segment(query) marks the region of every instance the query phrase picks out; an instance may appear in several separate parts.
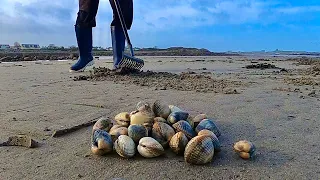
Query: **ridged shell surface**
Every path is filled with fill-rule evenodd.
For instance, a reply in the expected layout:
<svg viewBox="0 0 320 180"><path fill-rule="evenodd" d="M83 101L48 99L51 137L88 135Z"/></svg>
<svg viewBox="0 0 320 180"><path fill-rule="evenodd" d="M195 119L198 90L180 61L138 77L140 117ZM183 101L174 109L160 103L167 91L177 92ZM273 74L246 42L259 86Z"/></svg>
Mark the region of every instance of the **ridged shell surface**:
<svg viewBox="0 0 320 180"><path fill-rule="evenodd" d="M169 125L165 123L159 122L157 122L153 124L152 133L152 137L160 143L164 148L168 147L168 145L171 139L175 134L175 132L173 128Z"/></svg>
<svg viewBox="0 0 320 180"><path fill-rule="evenodd" d="M122 112L120 113L115 116L115 120L117 123L117 124L127 127L130 125L130 114L127 112Z"/></svg>
<svg viewBox="0 0 320 180"><path fill-rule="evenodd" d="M113 142L117 140L117 138L121 135L128 135L128 128L124 127L120 127L116 129L114 129L108 133L111 135Z"/></svg>
<svg viewBox="0 0 320 180"><path fill-rule="evenodd" d="M253 143L249 141L245 140L241 140L241 141L236 142L233 147L235 151L239 153L240 157L244 158L242 159L247 159L252 158L255 154L256 149Z"/></svg>
<svg viewBox="0 0 320 180"><path fill-rule="evenodd" d="M137 103L137 110L144 113L144 114L148 114L147 115L152 117L153 119L155 116L155 115L152 109L152 108L149 103L144 101L141 101Z"/></svg>
<svg viewBox="0 0 320 180"><path fill-rule="evenodd" d="M149 136L148 135L148 131L146 127L142 125L130 125L128 128L128 136L136 143L138 143L141 138Z"/></svg>
<svg viewBox="0 0 320 180"><path fill-rule="evenodd" d="M101 117L101 119L100 117L96 123L95 123L93 127L93 131L98 129L107 131L108 132L112 126L112 122L111 119L110 119L106 117Z"/></svg>
<svg viewBox="0 0 320 180"><path fill-rule="evenodd" d="M185 149L184 155L184 159L187 163L200 165L201 164L205 164L211 162L214 155L214 146L210 137L205 135L201 135L203 136L197 136L190 140L187 145Z"/></svg>
<svg viewBox="0 0 320 180"><path fill-rule="evenodd" d="M221 150L221 146L220 142L218 138L212 131L205 129L200 131L199 130L198 136L205 135L210 136L213 142L214 147L216 152L220 152Z"/></svg>
<svg viewBox="0 0 320 180"><path fill-rule="evenodd" d="M157 157L165 153L164 149L160 143L153 138L149 137L145 137L141 139L140 138L139 144L137 148L140 155L146 158L152 158Z"/></svg>
<svg viewBox="0 0 320 180"><path fill-rule="evenodd" d="M188 139L191 139L196 136L196 134L192 127L191 126L187 121L181 120L176 123L171 126L175 129L176 132L182 132L186 135Z"/></svg>
<svg viewBox="0 0 320 180"><path fill-rule="evenodd" d="M187 119L189 115L187 112L181 111L174 111L176 112L172 112L168 117L167 120L169 124L173 124L181 120L187 120Z"/></svg>
<svg viewBox="0 0 320 180"><path fill-rule="evenodd" d="M202 120L207 119L208 119L208 116L205 114L198 114L198 115L194 117L192 121L193 121L194 127L198 127L197 126Z"/></svg>
<svg viewBox="0 0 320 180"><path fill-rule="evenodd" d="M168 104L159 100L156 100L153 105L152 108L153 112L154 112L156 117L161 117L165 119L167 119L171 112L171 111Z"/></svg>
<svg viewBox="0 0 320 180"><path fill-rule="evenodd" d="M178 155L183 154L186 146L188 142L188 139L183 132L177 132L171 139L169 145L172 151Z"/></svg>
<svg viewBox="0 0 320 180"><path fill-rule="evenodd" d="M140 125L138 124L143 125L145 123L152 123L154 119L154 117L146 113L138 111L134 112L133 111L130 117L131 125Z"/></svg>
<svg viewBox="0 0 320 180"><path fill-rule="evenodd" d="M92 139L92 144L91 149L92 153L98 155L103 155L112 152L113 148L113 142L110 134L104 130L100 130L98 129L94 131Z"/></svg>
<svg viewBox="0 0 320 180"><path fill-rule="evenodd" d="M157 122L169 123L167 121L167 120L161 117L155 117L154 119L154 123Z"/></svg>
<svg viewBox="0 0 320 180"><path fill-rule="evenodd" d="M115 149L118 154L119 155L124 158L130 158L134 156L136 152L136 147L134 142L129 136L125 135L120 135L117 140L116 140L114 144L115 148Z"/></svg>
<svg viewBox="0 0 320 180"><path fill-rule="evenodd" d="M195 129L197 133L200 133L198 132L202 130L205 129L212 131L218 138L221 134L221 131L220 130L217 126L212 119L206 119L202 120L197 126L196 129Z"/></svg>

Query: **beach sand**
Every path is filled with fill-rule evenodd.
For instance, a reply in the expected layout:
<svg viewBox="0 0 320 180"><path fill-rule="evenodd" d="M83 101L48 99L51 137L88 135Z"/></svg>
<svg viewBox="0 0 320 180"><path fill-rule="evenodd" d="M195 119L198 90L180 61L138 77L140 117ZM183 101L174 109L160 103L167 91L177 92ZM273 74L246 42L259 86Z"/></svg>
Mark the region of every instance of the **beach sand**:
<svg viewBox="0 0 320 180"><path fill-rule="evenodd" d="M144 86L122 79L92 80L74 81L75 76L88 75L89 72L72 74L68 72L68 67L76 61L48 61L0 63L0 141L5 141L10 135L27 134L40 143L39 147L31 149L20 147L0 147L0 179L112 179L116 178L129 179L290 179L319 179L320 175L320 100L319 76L302 74L311 65L295 65L296 61L286 61L282 58L268 57L269 61L265 61L245 57L142 57L146 62L143 70L179 72L192 71L198 74L205 72L212 72L211 77L224 86L216 86L210 91L202 91L204 87L199 86L199 90L185 91L175 88L158 88L146 81ZM85 128L58 138L50 137L54 130L77 125L105 115L111 117L123 111L132 112L139 101L153 102L158 98L183 109L194 115L205 113L215 119L222 133L219 138L223 150L214 156L212 163L204 165L188 165L181 156L176 156L168 148L164 156L152 159L145 159L138 154L132 159L124 159L115 153L101 157L92 155L90 151L90 134L92 126ZM244 139L253 142L257 149L256 157L251 160L242 160L232 149L233 143ZM290 71L281 73L279 69L247 69L242 67L249 65L251 61L266 62ZM112 67L111 57L102 57L96 61L95 67ZM303 79L308 81L296 81L287 78Z"/></svg>

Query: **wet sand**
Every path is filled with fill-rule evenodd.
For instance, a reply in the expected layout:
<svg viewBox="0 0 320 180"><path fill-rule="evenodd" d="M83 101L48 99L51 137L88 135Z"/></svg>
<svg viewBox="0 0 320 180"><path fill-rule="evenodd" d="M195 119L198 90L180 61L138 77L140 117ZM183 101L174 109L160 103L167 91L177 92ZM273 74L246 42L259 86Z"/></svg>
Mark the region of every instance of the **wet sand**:
<svg viewBox="0 0 320 180"><path fill-rule="evenodd" d="M296 65L297 61L284 61L283 58L275 57L266 62L289 71L280 73L280 69L243 69L253 61L262 62L258 56L254 59L243 57L141 57L147 61L143 71L168 71L172 73L191 72L212 78L212 83L218 82L224 85L212 91L202 91L174 88L157 88L152 78L145 80L147 85L133 83L132 77L128 76L129 80L121 78L111 80L110 76L104 79L75 81L75 76L91 74L87 72L74 74L68 73L68 67L75 61L49 61L0 63L0 141L6 140L9 136L21 133L29 135L40 143L40 147L33 149L18 147L0 147L0 179L111 179L115 178L130 179L290 179L318 179L320 175L319 129L320 125L320 77L305 70L311 65ZM132 159L126 160L114 153L103 157L93 156L90 152L90 134L92 126L58 138L50 138L54 130L77 125L105 115L113 117L120 112L134 110L137 103L142 100L152 102L157 99L161 99L184 109L194 115L205 113L216 119L223 134L219 138L223 150L216 154L211 164L198 166L186 164L181 156L176 156L168 149L165 156L147 160L139 155ZM242 160L231 150L234 142L245 139L253 142L257 148L257 156L251 160ZM111 68L111 57L101 57L94 66Z"/></svg>

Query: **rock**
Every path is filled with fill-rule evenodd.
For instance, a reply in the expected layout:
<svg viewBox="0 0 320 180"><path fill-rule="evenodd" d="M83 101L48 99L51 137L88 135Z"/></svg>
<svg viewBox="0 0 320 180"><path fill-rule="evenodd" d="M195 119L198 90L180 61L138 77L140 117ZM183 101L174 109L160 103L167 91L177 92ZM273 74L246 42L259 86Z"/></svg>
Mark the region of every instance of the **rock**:
<svg viewBox="0 0 320 180"><path fill-rule="evenodd" d="M316 92L317 91L313 90L307 95L311 97L316 97L317 95L316 96Z"/></svg>
<svg viewBox="0 0 320 180"><path fill-rule="evenodd" d="M6 62L10 60L12 58L8 56L4 56L6 57L2 57L0 60L0 62Z"/></svg>
<svg viewBox="0 0 320 180"><path fill-rule="evenodd" d="M260 70L267 69L280 69L274 65L265 63L261 63L259 64L253 64L245 66L245 68L250 69L262 69Z"/></svg>
<svg viewBox="0 0 320 180"><path fill-rule="evenodd" d="M23 60L26 61L30 61L31 59L31 57L24 57Z"/></svg>
<svg viewBox="0 0 320 180"><path fill-rule="evenodd" d="M241 94L235 89L226 89L224 92L224 94Z"/></svg>
<svg viewBox="0 0 320 180"><path fill-rule="evenodd" d="M34 148L38 146L38 143L30 137L26 135L15 135L17 136L13 136L9 137L7 141L2 144L2 145L7 146L20 146L30 148Z"/></svg>

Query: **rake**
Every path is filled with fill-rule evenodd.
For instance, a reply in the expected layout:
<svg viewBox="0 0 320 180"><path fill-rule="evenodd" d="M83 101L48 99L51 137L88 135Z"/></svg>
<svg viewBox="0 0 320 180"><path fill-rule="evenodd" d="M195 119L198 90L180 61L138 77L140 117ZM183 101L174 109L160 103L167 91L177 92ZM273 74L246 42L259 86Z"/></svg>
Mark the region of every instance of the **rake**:
<svg viewBox="0 0 320 180"><path fill-rule="evenodd" d="M119 68L123 68L135 70L141 71L140 70L144 65L144 61L141 59L134 57L134 53L131 42L129 36L127 32L127 28L124 20L122 12L120 8L120 4L119 4L118 0L114 0L115 5L120 21L125 37L130 50L131 56L123 54L121 61L119 63Z"/></svg>

